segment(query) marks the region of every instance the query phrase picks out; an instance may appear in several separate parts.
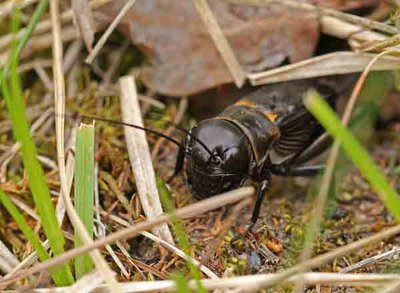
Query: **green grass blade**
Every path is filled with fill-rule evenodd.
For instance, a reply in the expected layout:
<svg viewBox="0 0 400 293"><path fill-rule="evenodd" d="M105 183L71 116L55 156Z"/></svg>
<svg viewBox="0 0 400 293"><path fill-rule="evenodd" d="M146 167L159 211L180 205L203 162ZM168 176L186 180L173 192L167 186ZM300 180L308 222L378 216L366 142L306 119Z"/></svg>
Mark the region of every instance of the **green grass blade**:
<svg viewBox="0 0 400 293"><path fill-rule="evenodd" d="M31 229L23 216L12 202L4 192L0 189L0 201L6 209L10 215L11 215L26 238L34 248L41 261L44 261L50 258L49 257L41 242L40 239L35 232ZM65 283L64 280L64 275L67 275L68 273L65 266L51 271L52 277L56 285L61 286Z"/></svg>
<svg viewBox="0 0 400 293"><path fill-rule="evenodd" d="M93 125L81 124L77 132L76 143L76 159L74 192L75 196L75 208L84 225L88 231L89 235L93 238L93 216L94 194L94 138L95 134ZM75 261L75 275L77 279L81 277L93 269L93 263L91 259L87 254L76 258ZM75 247L81 246L82 244L78 235L75 235Z"/></svg>
<svg viewBox="0 0 400 293"><path fill-rule="evenodd" d="M367 152L348 129L344 128L341 122L335 113L323 99L314 91L310 92L305 101L306 105L309 110L319 121L332 136L340 141L342 147L345 153L353 162L363 175L370 183L381 198L387 208L395 218L397 222L400 222L400 197L390 185L388 181L382 172L374 162Z"/></svg>
<svg viewBox="0 0 400 293"><path fill-rule="evenodd" d="M183 274L179 272L176 272L171 275L171 279L172 279L175 281L176 285L176 292L181 293L192 292L189 287L189 285Z"/></svg>
<svg viewBox="0 0 400 293"><path fill-rule="evenodd" d="M32 34L41 18L43 14L46 10L48 6L48 0L40 0L34 12L28 25L24 30L24 32L15 49L11 51L8 60L0 74L0 88L6 78L11 67L11 63L16 63L18 59L20 54L32 35Z"/></svg>
<svg viewBox="0 0 400 293"><path fill-rule="evenodd" d="M10 65L10 79L5 79L1 85L1 89L9 114L15 139L21 144L21 156L28 178L29 185L33 196L34 203L40 217L44 232L49 241L50 246L54 254L58 255L64 252L64 248L65 240L61 228L58 223L48 187L45 180L44 172L37 158L38 153L36 147L30 134L30 126L26 117L26 112L21 89L19 73L17 69L18 63L18 59L12 59ZM67 264L61 268L65 273L59 285L68 285L73 283L73 279L72 272ZM18 11L14 11L12 18L12 27L14 34L18 26ZM13 40L11 52L15 53L18 47L16 40Z"/></svg>
<svg viewBox="0 0 400 293"><path fill-rule="evenodd" d="M161 178L157 177L156 180L157 186L160 196L161 201L163 206L167 212L173 215L171 222L177 238L178 243L180 247L187 255L191 255L190 243L187 235L182 224L174 214L175 213L175 209L174 205L171 200L171 195L164 182ZM194 263L188 259L187 264L190 274L193 279L197 281L197 292L207 292L202 285L200 281L201 279L201 274L199 270ZM182 278L179 278L178 274L176 279L177 283L178 290L184 288L182 282Z"/></svg>

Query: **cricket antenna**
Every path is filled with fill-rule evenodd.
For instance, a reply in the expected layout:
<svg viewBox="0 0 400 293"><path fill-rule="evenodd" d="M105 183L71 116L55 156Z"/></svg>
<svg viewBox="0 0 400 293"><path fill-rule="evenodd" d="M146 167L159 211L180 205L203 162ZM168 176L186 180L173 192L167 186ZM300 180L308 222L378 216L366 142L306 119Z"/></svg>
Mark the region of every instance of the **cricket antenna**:
<svg viewBox="0 0 400 293"><path fill-rule="evenodd" d="M170 141L175 144L182 149L185 150L185 146L181 143L174 139L158 131L144 127L133 124L127 123L121 121L105 118L98 117L87 115L81 114L80 116L84 118L87 118L95 120L107 122L115 124L122 125L142 130L149 133L162 137ZM163 120L166 122L170 125L176 128L176 129L189 136L196 141L208 152L210 156L214 156L211 150L207 147L205 143L185 129L167 120Z"/></svg>
<svg viewBox="0 0 400 293"><path fill-rule="evenodd" d="M107 122L114 124L122 125L130 127L144 131L161 137L164 138L173 143L183 150L185 150L185 146L183 144L176 140L158 131L144 127L137 125L124 122L116 120L106 118L96 117L88 115L81 115L83 114L79 115L84 118Z"/></svg>
<svg viewBox="0 0 400 293"><path fill-rule="evenodd" d="M172 126L176 128L176 129L189 136L194 140L198 142L210 155L210 156L214 156L211 150L207 147L205 143L200 140L200 139L195 136L189 131L188 130L181 127L167 120L166 121L167 123Z"/></svg>
<svg viewBox="0 0 400 293"><path fill-rule="evenodd" d="M193 135L190 131L177 125L170 121L159 117L159 116L149 114L154 118L149 118L150 120L166 122L168 125L172 126L183 133L190 137L194 140L198 142L209 154L210 156L214 156L213 155L212 151L208 148L206 144L197 137Z"/></svg>

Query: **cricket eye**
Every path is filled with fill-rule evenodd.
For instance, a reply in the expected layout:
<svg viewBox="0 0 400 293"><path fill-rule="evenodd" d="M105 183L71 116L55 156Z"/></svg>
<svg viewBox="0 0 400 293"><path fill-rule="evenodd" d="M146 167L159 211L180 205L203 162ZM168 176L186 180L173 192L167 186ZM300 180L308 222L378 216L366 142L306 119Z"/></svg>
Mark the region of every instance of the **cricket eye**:
<svg viewBox="0 0 400 293"><path fill-rule="evenodd" d="M222 160L221 159L218 155L213 155L212 157L211 155L210 162L211 164L215 166L219 166L220 165Z"/></svg>

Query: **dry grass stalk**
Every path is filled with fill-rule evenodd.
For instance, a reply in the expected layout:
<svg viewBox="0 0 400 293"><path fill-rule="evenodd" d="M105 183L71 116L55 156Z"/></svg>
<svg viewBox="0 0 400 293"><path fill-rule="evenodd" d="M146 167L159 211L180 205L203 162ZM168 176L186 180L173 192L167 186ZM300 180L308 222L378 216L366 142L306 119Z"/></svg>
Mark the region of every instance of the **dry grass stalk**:
<svg viewBox="0 0 400 293"><path fill-rule="evenodd" d="M75 144L77 127L74 127L71 132L71 134L67 144L66 152L67 156L66 167L66 174L67 180L68 194L70 194L74 177L75 165ZM56 206L56 215L58 220L61 226L64 219L66 211L63 196L59 196L58 199Z"/></svg>
<svg viewBox="0 0 400 293"><path fill-rule="evenodd" d="M94 36L96 29L95 23L90 6L88 0L71 0L72 8L74 15L75 20L81 36L85 43L86 47L89 52L92 50L92 45L94 40Z"/></svg>
<svg viewBox="0 0 400 293"><path fill-rule="evenodd" d="M132 170L134 174L136 186L145 215L149 219L154 219L161 215L163 212L156 183L149 147L147 142L146 133L143 131L125 126L124 129L127 148L131 164ZM134 78L130 76L120 77L121 102L122 122L138 125L143 127L143 122ZM154 229L153 231L157 236L170 243L174 243L172 235L167 225L165 224Z"/></svg>
<svg viewBox="0 0 400 293"><path fill-rule="evenodd" d="M9 195L10 200L22 211L28 215L33 219L38 222L40 222L41 221L39 215L30 207L22 200L18 197L14 195ZM38 224L39 226L39 223Z"/></svg>
<svg viewBox="0 0 400 293"><path fill-rule="evenodd" d="M38 264L33 267L21 272L10 278L4 278L0 280L0 286L6 286L14 282L31 275L51 268L59 265L75 257L89 252L106 245L114 243L119 240L126 239L138 235L140 232L149 230L161 224L169 222L174 217L171 215L167 214L163 214L154 219L145 221L125 229L120 230L109 235L106 238L95 241L92 243L75 248L68 251L61 255L52 258L44 262ZM190 218L221 207L249 198L254 195L254 187L244 187L239 189L233 190L192 204L188 206L177 209L174 216L180 219ZM381 239L380 237L386 238L400 231L400 226L396 227L380 233L373 240L377 241Z"/></svg>
<svg viewBox="0 0 400 293"><path fill-rule="evenodd" d="M28 120L31 121L43 115L43 112L53 105L53 101L50 97L48 98L45 96L42 102L38 104L29 107L28 106L26 115ZM11 124L9 120L4 120L6 121L0 121L0 134L3 134L11 130Z"/></svg>
<svg viewBox="0 0 400 293"><path fill-rule="evenodd" d="M20 61L25 60L33 54L42 50L47 49L52 45L52 39L50 34L45 34L43 35L36 36L30 39L27 45L20 55ZM67 27L62 30L62 42L67 42L75 40L79 38L79 35L75 27L71 25L71 26ZM7 62L9 55L9 51L0 54L0 66L3 66Z"/></svg>
<svg viewBox="0 0 400 293"><path fill-rule="evenodd" d="M14 268L19 265L20 262L19 261L16 256L12 254L10 250L4 245L2 241L0 241L0 268L3 272L8 273L12 271L13 269Z"/></svg>
<svg viewBox="0 0 400 293"><path fill-rule="evenodd" d="M17 142L12 145L9 149L0 156L0 183L2 183L6 182L7 178L7 169L8 165L11 161L18 153L20 150L20 144ZM31 127L30 131L32 135L38 130L53 113L53 109L54 108L50 107L41 114L34 122Z"/></svg>
<svg viewBox="0 0 400 293"><path fill-rule="evenodd" d="M47 68L52 66L52 59L34 59L36 60L29 61L20 65L18 68L18 72L21 74L22 73L24 73L33 69L37 66L40 66L44 68ZM1 60L1 56L0 58Z"/></svg>
<svg viewBox="0 0 400 293"><path fill-rule="evenodd" d="M36 27L34 32L34 36L50 32L51 28L51 19L45 19L39 23ZM11 33L0 37L0 51L8 48L13 38L13 34ZM65 25L72 22L73 18L73 13L72 9L62 12L60 19L61 23ZM92 0L89 4L91 9L96 9L112 1L110 0ZM17 38L19 38L24 34L24 29L21 29L17 34Z"/></svg>
<svg viewBox="0 0 400 293"><path fill-rule="evenodd" d="M377 54L348 52L335 52L311 58L292 64L258 73L248 74L248 77L252 85L259 85L284 81L308 78L338 74L344 74L364 71L365 67L376 57ZM385 56L374 62L371 71L396 70L400 67L400 58L392 56Z"/></svg>
<svg viewBox="0 0 400 293"><path fill-rule="evenodd" d="M395 282L397 283L393 284L386 286L386 288L382 289L384 290L379 292L383 293L398 293L400 288L399 287L399 283Z"/></svg>
<svg viewBox="0 0 400 293"><path fill-rule="evenodd" d="M384 49L389 47L398 46L400 42L400 36L398 35L392 37L391 38L380 41L374 42L374 44L364 48L361 49L366 52L373 51L380 51Z"/></svg>
<svg viewBox="0 0 400 293"><path fill-rule="evenodd" d="M328 16L324 16L320 18L321 27L321 31L326 34L339 38L344 39L348 39L350 44L354 47L358 48L364 43L368 44L372 42L382 41L388 39L385 35L372 31L366 30L359 26L333 17Z"/></svg>
<svg viewBox="0 0 400 293"><path fill-rule="evenodd" d="M9 0L0 5L0 21L7 16L10 15L13 9L13 8L17 6L20 9L22 9L39 1L37 0L20 0L22 1L16 0Z"/></svg>
<svg viewBox="0 0 400 293"><path fill-rule="evenodd" d="M57 148L57 155L61 188L61 191L69 218L75 230L78 234L83 244L90 244L94 242L90 237L85 227L81 221L74 208L73 204L69 195L64 154L64 122L65 100L65 88L62 64L63 60L63 50L62 45L59 6L59 1L55 0L50 2L50 11L52 23L53 39L52 53L53 55L53 69L55 105L55 109ZM121 291L112 271L105 260L102 256L99 250L95 249L89 252L97 269L102 273L104 279L108 284L112 291L119 292Z"/></svg>
<svg viewBox="0 0 400 293"><path fill-rule="evenodd" d="M116 245L121 252L125 257L128 263L139 273L142 279L146 279L146 277L143 273L141 269L137 266L135 261L133 259L131 255L125 248L119 240L118 242L117 240Z"/></svg>
<svg viewBox="0 0 400 293"><path fill-rule="evenodd" d="M133 5L136 1L137 0L128 0L113 21L108 27L101 37L85 60L86 63L91 64L99 52L105 44L107 40L111 34L115 29L125 15Z"/></svg>
<svg viewBox="0 0 400 293"><path fill-rule="evenodd" d="M45 72L44 68L35 64L34 69L39 78L42 82L42 83L45 87L47 91L48 92L52 92L54 87L50 78L46 71Z"/></svg>
<svg viewBox="0 0 400 293"><path fill-rule="evenodd" d="M80 58L81 50L83 45L81 40L74 40L69 46L65 53L63 62L63 66L64 74L68 73L73 66L74 65L78 62L80 62Z"/></svg>
<svg viewBox="0 0 400 293"><path fill-rule="evenodd" d="M93 271L85 275L74 283L71 287L70 285L68 292L84 293L88 293L93 292L93 290L101 286L104 281L102 273L96 270Z"/></svg>
<svg viewBox="0 0 400 293"><path fill-rule="evenodd" d="M375 263L384 260L391 258L396 255L400 253L400 247L396 247L391 250L383 253L380 253L371 257L362 260L341 270L339 273L344 274L361 268Z"/></svg>
<svg viewBox="0 0 400 293"><path fill-rule="evenodd" d="M294 276L287 280L287 283L292 283L301 278L309 285L323 284L329 286L341 285L346 286L363 286L370 287L381 286L387 283L400 280L399 274L350 274L328 273L310 272ZM244 290L248 293L252 284L257 285L265 280L273 279L278 274L260 274L256 275L250 275L227 278L215 279L203 279L201 282L205 289L210 290L234 288ZM129 282L121 283L124 292L157 292L174 291L176 288L176 281L166 280L164 281L155 281ZM55 293L70 292L71 287L62 287L64 288L41 289L35 289L34 292L41 293ZM189 283L190 288L194 290L197 288L195 282L191 281ZM105 289L103 285L96 288L101 292Z"/></svg>
<svg viewBox="0 0 400 293"><path fill-rule="evenodd" d="M234 80L237 87L242 87L246 79L246 74L243 69L236 57L229 43L225 37L221 29L206 0L193 0L195 6L215 45L220 54L228 68Z"/></svg>
<svg viewBox="0 0 400 293"><path fill-rule="evenodd" d="M312 212L312 225L313 233L317 233L318 230L323 219L323 215L328 194L339 152L340 146L340 141L336 139L329 154L329 155L324 173L321 182L320 189L314 204L314 208ZM370 62L364 70L362 74L359 78L346 105L342 118L342 123L345 127L349 124L354 107L358 97L369 73L370 73L372 66L382 57L391 51L387 51L375 56ZM300 261L305 261L311 257L313 247L313 243L309 243L304 248L300 256ZM295 287L294 292L300 292L304 284L301 280Z"/></svg>

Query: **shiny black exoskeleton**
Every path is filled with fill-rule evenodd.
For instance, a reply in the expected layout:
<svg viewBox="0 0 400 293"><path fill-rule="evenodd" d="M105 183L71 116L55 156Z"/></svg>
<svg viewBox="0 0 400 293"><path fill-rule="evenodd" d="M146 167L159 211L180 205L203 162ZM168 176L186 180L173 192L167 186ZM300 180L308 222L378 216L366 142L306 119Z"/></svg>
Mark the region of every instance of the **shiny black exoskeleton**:
<svg viewBox="0 0 400 293"><path fill-rule="evenodd" d="M303 97L309 89L314 88L331 104L336 94L332 88L318 82L310 80L297 83L292 83L287 87L280 85L263 87L228 107L216 117L200 122L190 130L185 142L178 155L174 174L171 179L186 167L187 179L193 193L198 198L204 198L234 189L242 185L249 178L260 185L252 217L253 225L257 220L263 198L270 185L272 175L287 176L308 176L315 175L324 166L304 166L306 162L323 152L330 144L331 140L329 136L325 134L322 127L306 109L303 103Z"/></svg>

